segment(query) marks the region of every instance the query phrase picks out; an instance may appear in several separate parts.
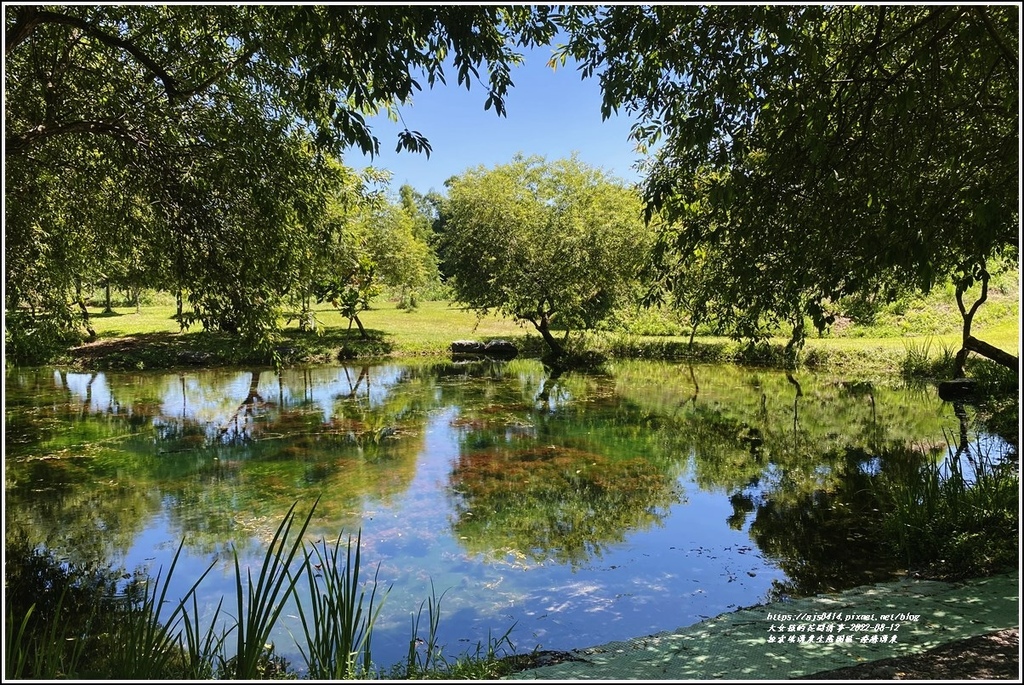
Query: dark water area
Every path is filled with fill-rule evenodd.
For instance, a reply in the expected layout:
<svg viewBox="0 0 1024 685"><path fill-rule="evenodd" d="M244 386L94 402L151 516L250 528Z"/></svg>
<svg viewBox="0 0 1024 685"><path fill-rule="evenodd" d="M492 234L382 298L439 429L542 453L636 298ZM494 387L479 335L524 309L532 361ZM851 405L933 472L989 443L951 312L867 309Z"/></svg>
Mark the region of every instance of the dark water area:
<svg viewBox="0 0 1024 685"><path fill-rule="evenodd" d="M905 477L927 461L946 459L958 424L953 409L929 386L717 366L617 361L601 373L550 375L538 361L452 363L437 360L284 370L247 369L146 373L79 373L50 369L9 369L5 381L5 534L24 537L70 561L163 570L184 540L170 595L183 593L212 561L216 566L199 588L200 606L211 612L222 595L233 601L235 549L243 566L257 566L282 517L295 502L303 516L318 498L309 541L361 533L365 579L376 569L381 589L390 586L373 638L374 658L383 667L405 658L412 616L433 590L443 594L439 641L455 654L508 631L518 651L583 647L676 628L744 606L891 579L907 567L881 538L882 511L874 487L880 480ZM302 664L289 633L302 634L292 610L274 637L277 651ZM998 437L975 436L983 450L1002 449Z"/></svg>

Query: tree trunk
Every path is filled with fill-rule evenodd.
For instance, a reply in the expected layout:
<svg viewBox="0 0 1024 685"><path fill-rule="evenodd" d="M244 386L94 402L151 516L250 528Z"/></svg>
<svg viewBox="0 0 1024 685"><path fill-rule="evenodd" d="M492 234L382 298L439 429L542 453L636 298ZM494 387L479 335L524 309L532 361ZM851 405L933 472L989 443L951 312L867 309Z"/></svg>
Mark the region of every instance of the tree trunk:
<svg viewBox="0 0 1024 685"><path fill-rule="evenodd" d="M991 345L972 336L968 336L964 344L964 348L979 354L1008 368L1019 371L1019 358Z"/></svg>
<svg viewBox="0 0 1024 685"><path fill-rule="evenodd" d="M356 323L360 332L361 338L365 340L368 339L368 335L362 323L357 315L354 315L350 321L350 327L353 320Z"/></svg>
<svg viewBox="0 0 1024 685"><path fill-rule="evenodd" d="M962 346L955 359L954 366L954 378L965 378L965 365L969 352L973 351L1008 368L1019 371L1019 362L1018 358L972 336L971 329L973 318L980 306L986 301L989 280L990 276L982 263L976 270L976 278L980 279L982 289L979 297L968 311L962 298L972 281L966 274L956 286L956 300L963 319Z"/></svg>
<svg viewBox="0 0 1024 685"><path fill-rule="evenodd" d="M550 349L555 359L561 358L564 354L562 346L558 341L551 333L548 325L548 321L547 317L543 317L539 322L534 322L535 326Z"/></svg>
<svg viewBox="0 0 1024 685"><path fill-rule="evenodd" d="M987 298L987 289L989 277L983 264L979 274L982 284L982 290L979 298L968 311L964 304L963 296L967 289L973 282L966 272L956 286L955 298L963 320L962 335L962 346L955 358L953 374L956 379L965 377L965 364L969 351L968 342L971 337L971 329L973 317L980 306Z"/></svg>
<svg viewBox="0 0 1024 685"><path fill-rule="evenodd" d="M104 308L103 313L108 314L113 313L111 301L111 293L110 282L108 278L105 282L105 304Z"/></svg>
<svg viewBox="0 0 1024 685"><path fill-rule="evenodd" d="M299 319L299 331L316 331L316 322L315 315L311 306L309 293L303 293L301 296L301 309Z"/></svg>
<svg viewBox="0 0 1024 685"><path fill-rule="evenodd" d="M90 341L97 339L97 334L94 328L92 327L88 310L82 295L81 286L82 285L76 284L76 296L77 304L82 314L83 320L83 324L88 334Z"/></svg>

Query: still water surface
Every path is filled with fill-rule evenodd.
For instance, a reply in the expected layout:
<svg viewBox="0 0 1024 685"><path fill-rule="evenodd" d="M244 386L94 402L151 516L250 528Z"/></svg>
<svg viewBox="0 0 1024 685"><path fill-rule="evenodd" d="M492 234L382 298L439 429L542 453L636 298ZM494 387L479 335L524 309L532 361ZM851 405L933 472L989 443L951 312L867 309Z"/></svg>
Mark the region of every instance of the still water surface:
<svg viewBox="0 0 1024 685"><path fill-rule="evenodd" d="M172 579L172 594L183 592L214 559L217 565L200 587L201 603L233 602L233 548L244 564L257 564L281 519L294 502L303 516L318 496L310 540L361 533L365 576L379 563L380 588L391 587L373 638L374 658L383 667L405 658L412 614L431 593L443 594L440 639L455 654L509 630L518 651L583 647L685 626L738 607L884 579L901 568L878 538L880 516L871 480L907 473L927 459L943 459L957 419L933 388L722 366L619 361L600 374L551 375L536 361L457 363L442 361L269 370L220 370L161 373L75 373L52 369L11 370L5 379L5 509L8 536L17 530L68 559L165 570L182 540L184 554ZM301 664L288 631L301 632L291 617L274 638L278 652Z"/></svg>

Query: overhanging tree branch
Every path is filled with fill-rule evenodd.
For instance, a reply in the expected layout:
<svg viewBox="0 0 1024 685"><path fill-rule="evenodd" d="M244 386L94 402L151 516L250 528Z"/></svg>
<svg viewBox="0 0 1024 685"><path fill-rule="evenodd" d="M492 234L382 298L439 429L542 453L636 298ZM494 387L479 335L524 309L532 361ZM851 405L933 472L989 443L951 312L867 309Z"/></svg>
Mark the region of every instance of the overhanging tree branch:
<svg viewBox="0 0 1024 685"><path fill-rule="evenodd" d="M47 23L72 26L80 29L87 35L94 38L103 44L123 50L132 56L150 71L153 76L160 80L169 100L175 100L182 95L177 86L176 80L160 65L132 42L110 34L102 30L98 27L82 19L50 11L36 11L30 20L32 24L29 33L36 26ZM7 52L12 50L9 44ZM27 33L22 39L27 38Z"/></svg>
<svg viewBox="0 0 1024 685"><path fill-rule="evenodd" d="M20 134L7 137L5 140L6 152L16 154L21 153L47 139L55 136L76 133L85 133L107 135L142 144L146 142L137 130L127 128L117 121L109 120L81 120L52 125L40 125L30 130Z"/></svg>
<svg viewBox="0 0 1024 685"><path fill-rule="evenodd" d="M38 19L39 10L35 7L23 7L18 10L17 17L13 25L5 33L5 55L8 54L29 37L40 22Z"/></svg>
<svg viewBox="0 0 1024 685"><path fill-rule="evenodd" d="M30 11L24 12L6 34L5 54L10 52L19 44L28 38L36 26L47 23L71 26L79 29L85 34L108 46L125 51L143 65L162 85L169 102L186 100L208 89L219 80L243 64L247 63L260 48L258 41L233 60L194 87L188 88L181 88L176 80L167 70L132 41L113 35L82 19L55 12L41 11L35 8L25 8Z"/></svg>

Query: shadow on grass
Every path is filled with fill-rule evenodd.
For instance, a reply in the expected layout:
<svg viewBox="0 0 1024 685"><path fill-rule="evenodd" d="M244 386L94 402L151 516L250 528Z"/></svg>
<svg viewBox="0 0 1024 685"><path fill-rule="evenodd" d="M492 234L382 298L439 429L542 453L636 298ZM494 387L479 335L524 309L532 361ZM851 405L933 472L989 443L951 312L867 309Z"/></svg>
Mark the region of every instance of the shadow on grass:
<svg viewBox="0 0 1024 685"><path fill-rule="evenodd" d="M338 328L325 328L318 331L309 331L287 330L283 332L282 341L278 348L282 363L324 363L341 360L358 358L388 356L394 349L394 344L389 335L383 331L376 329L366 329L366 337L361 336L358 331Z"/></svg>
<svg viewBox="0 0 1024 685"><path fill-rule="evenodd" d="M76 365L96 369L133 369L137 370L186 366L221 365L228 363L258 361L244 358L238 338L222 333L200 332L186 333L155 332L107 337L74 348L69 352Z"/></svg>
<svg viewBox="0 0 1024 685"><path fill-rule="evenodd" d="M269 352L257 349L238 336L222 332L195 331L182 333L164 332L140 333L103 338L70 349L71 362L80 367L101 370L134 370L237 365L274 365L274 360ZM325 329L320 333L285 330L274 349L281 364L324 363L356 358L386 356L393 350L394 345L383 331L368 329L365 339L356 331Z"/></svg>

